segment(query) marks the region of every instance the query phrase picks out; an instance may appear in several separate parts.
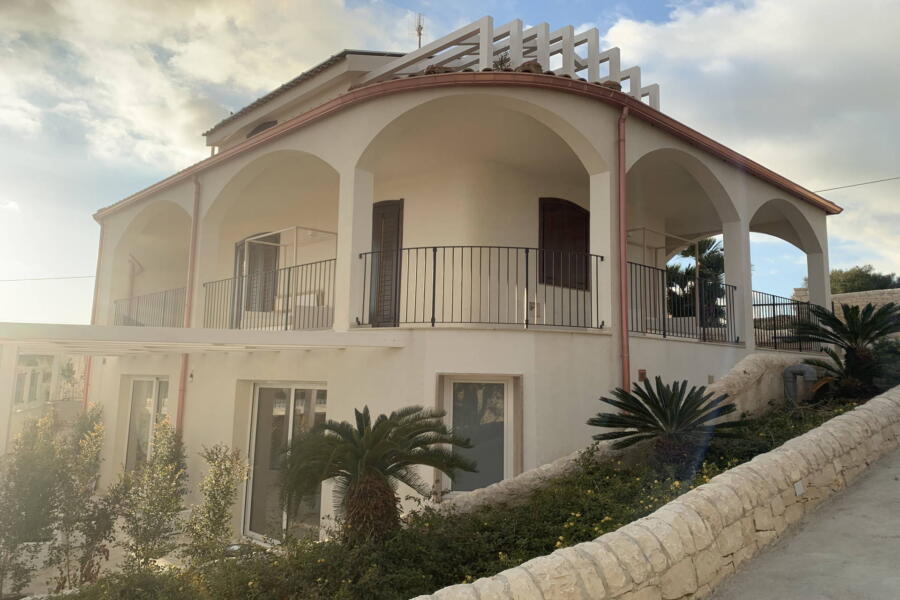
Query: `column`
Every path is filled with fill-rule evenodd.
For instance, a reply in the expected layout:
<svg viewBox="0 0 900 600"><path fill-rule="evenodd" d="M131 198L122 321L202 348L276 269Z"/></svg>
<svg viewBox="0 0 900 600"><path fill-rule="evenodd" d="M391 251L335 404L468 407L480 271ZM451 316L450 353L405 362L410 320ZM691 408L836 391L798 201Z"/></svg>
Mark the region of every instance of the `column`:
<svg viewBox="0 0 900 600"><path fill-rule="evenodd" d="M808 289L810 302L824 307L830 310L831 306L830 273L827 252L819 252L817 253L807 253Z"/></svg>
<svg viewBox="0 0 900 600"><path fill-rule="evenodd" d="M723 243L725 259L725 283L736 286L734 314L737 321L735 331L748 350L755 350L755 343L753 321L752 278L750 256L749 221L739 220L722 224L723 232Z"/></svg>
<svg viewBox="0 0 900 600"><path fill-rule="evenodd" d="M592 306L592 318L594 327L603 322L605 328L613 328L613 307L618 297L618 285L614 283L613 274L615 252L613 246L613 230L616 226L612 210L612 205L615 199L614 183L612 173L608 171L590 176L589 188L590 212L590 224L589 228L590 246L589 250L592 255L603 256L602 262L596 258L591 258Z"/></svg>
<svg viewBox="0 0 900 600"><path fill-rule="evenodd" d="M16 382L16 372L18 348L15 344L0 344L0 455L4 454L7 447Z"/></svg>
<svg viewBox="0 0 900 600"><path fill-rule="evenodd" d="M359 257L360 253L371 251L372 219L372 210L374 191L374 178L372 173L353 167L341 171L340 176L336 266L335 270L334 331L346 331L355 325L357 316L362 318L362 305L365 286L363 268L363 262Z"/></svg>

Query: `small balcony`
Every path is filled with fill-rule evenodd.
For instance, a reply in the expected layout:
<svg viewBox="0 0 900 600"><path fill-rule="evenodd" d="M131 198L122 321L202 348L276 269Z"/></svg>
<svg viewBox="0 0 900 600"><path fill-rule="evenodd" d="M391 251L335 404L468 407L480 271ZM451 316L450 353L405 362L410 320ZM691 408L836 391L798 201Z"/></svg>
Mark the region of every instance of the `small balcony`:
<svg viewBox="0 0 900 600"><path fill-rule="evenodd" d="M629 295L629 329L630 333L658 335L667 338L693 339L705 342L736 343L741 342L735 307L736 287L713 280L692 281L683 286L671 281L665 269L629 262L628 267Z"/></svg>
<svg viewBox="0 0 900 600"><path fill-rule="evenodd" d="M541 327L595 329L605 327L600 319L601 299L597 287L600 277L602 256L524 247L484 246L428 246L362 253L359 258L363 263L363 296L358 325L377 327L422 327L488 325L500 327Z"/></svg>
<svg viewBox="0 0 900 600"><path fill-rule="evenodd" d="M185 288L181 287L160 292L142 295L114 301L113 324L119 326L177 327L183 327L184 323L185 297Z"/></svg>
<svg viewBox="0 0 900 600"><path fill-rule="evenodd" d="M327 329L332 328L334 313L335 258L267 271L251 272L246 275L210 282L204 284L203 326L207 328L259 330L268 331L289 330Z"/></svg>

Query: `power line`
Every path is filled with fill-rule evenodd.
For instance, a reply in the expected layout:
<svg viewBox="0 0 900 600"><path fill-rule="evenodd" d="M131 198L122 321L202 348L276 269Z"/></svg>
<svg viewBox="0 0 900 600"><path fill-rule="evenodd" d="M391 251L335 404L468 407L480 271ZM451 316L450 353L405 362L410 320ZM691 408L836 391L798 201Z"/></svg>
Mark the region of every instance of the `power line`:
<svg viewBox="0 0 900 600"><path fill-rule="evenodd" d="M818 193L831 191L861 186L884 182L896 180L900 180L900 176L891 177L882 179L868 181L864 182L841 186L818 190L815 190L814 193Z"/></svg>
<svg viewBox="0 0 900 600"><path fill-rule="evenodd" d="M0 282L12 282L35 281L58 280L66 280L79 279L94 278L94 275L86 275L82 276L73 276L51 277L26 278L12 279L0 279Z"/></svg>

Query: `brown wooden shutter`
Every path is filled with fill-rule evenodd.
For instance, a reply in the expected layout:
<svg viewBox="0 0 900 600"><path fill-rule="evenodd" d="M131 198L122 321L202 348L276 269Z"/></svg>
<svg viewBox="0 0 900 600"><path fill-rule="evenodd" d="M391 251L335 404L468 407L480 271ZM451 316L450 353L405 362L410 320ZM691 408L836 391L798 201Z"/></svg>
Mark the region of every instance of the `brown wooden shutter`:
<svg viewBox="0 0 900 600"><path fill-rule="evenodd" d="M541 198L539 206L540 215L539 244L541 256L539 262L539 280L542 284L586 290L589 286L589 211L569 201L556 198Z"/></svg>
<svg viewBox="0 0 900 600"><path fill-rule="evenodd" d="M370 319L373 326L397 326L399 317L399 292L402 240L403 200L380 201L373 205L373 221L372 244L373 255L371 287Z"/></svg>

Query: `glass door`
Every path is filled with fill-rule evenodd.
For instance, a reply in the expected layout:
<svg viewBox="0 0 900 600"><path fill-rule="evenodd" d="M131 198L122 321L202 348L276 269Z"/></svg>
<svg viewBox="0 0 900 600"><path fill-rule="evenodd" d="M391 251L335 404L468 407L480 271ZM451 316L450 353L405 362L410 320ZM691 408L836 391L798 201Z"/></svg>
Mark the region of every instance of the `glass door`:
<svg viewBox="0 0 900 600"><path fill-rule="evenodd" d="M164 378L137 378L132 380L130 405L129 428L126 452L125 468L130 471L147 461L152 451L152 442L155 425L168 417L169 413L168 402L168 380Z"/></svg>
<svg viewBox="0 0 900 600"><path fill-rule="evenodd" d="M283 385L257 384L254 391L254 409L250 448L251 477L248 486L248 507L245 525L248 534L265 539L283 539L286 532L295 537L317 537L321 513L320 498L316 497L304 503L296 515L291 520L282 508L280 490L280 471L285 449L289 446L294 437L325 421L327 402L327 390L318 387L306 385Z"/></svg>

